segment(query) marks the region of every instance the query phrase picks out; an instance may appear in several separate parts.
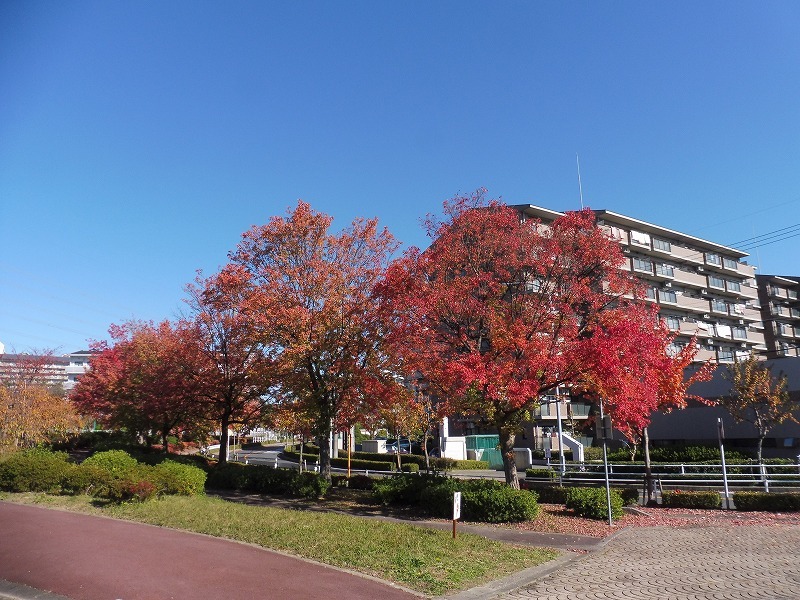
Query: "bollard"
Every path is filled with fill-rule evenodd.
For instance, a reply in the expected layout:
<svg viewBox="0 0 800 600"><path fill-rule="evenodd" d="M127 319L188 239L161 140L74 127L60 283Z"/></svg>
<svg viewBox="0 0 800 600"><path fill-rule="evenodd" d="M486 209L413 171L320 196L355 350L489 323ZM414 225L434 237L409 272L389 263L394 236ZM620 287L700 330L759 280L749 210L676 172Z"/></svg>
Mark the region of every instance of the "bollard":
<svg viewBox="0 0 800 600"><path fill-rule="evenodd" d="M274 468L276 468L277 470L278 466L278 460L277 456L275 457Z"/></svg>

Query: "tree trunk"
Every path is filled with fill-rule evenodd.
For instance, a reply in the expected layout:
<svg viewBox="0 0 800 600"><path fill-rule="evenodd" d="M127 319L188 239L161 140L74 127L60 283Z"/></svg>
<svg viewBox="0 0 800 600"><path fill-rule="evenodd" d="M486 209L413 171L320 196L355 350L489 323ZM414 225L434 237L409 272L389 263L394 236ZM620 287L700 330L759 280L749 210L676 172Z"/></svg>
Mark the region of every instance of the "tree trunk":
<svg viewBox="0 0 800 600"><path fill-rule="evenodd" d="M503 461L506 484L515 489L520 488L515 459L513 450L515 442L516 434L514 430L509 428L499 427L498 429L500 445Z"/></svg>
<svg viewBox="0 0 800 600"><path fill-rule="evenodd" d="M168 437L169 431L164 430L162 434L163 446L163 451L166 455L168 452Z"/></svg>
<svg viewBox="0 0 800 600"><path fill-rule="evenodd" d="M645 463L645 505L649 505L653 501L654 489L654 481L652 476L651 463L649 448L649 432L646 426L643 431L642 439L643 451Z"/></svg>
<svg viewBox="0 0 800 600"><path fill-rule="evenodd" d="M229 440L228 431L230 423L227 415L222 417L221 426L219 456L218 464L225 464L228 460L228 442Z"/></svg>
<svg viewBox="0 0 800 600"><path fill-rule="evenodd" d="M319 436L319 443L320 449L319 460L320 476L330 483L331 479L331 430L329 426L326 432Z"/></svg>
<svg viewBox="0 0 800 600"><path fill-rule="evenodd" d="M764 435L760 435L758 439L757 446L757 456L758 464L761 465L763 464L762 457L762 452L763 442L766 436Z"/></svg>

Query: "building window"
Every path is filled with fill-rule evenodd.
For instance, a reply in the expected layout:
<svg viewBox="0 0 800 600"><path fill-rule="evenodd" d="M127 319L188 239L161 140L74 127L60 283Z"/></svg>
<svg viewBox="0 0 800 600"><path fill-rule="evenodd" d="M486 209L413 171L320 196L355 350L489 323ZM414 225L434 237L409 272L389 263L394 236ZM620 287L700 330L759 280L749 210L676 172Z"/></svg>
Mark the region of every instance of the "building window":
<svg viewBox="0 0 800 600"><path fill-rule="evenodd" d="M672 357L676 356L688 345L684 342L679 342L673 341L668 345L667 349L667 353Z"/></svg>
<svg viewBox="0 0 800 600"><path fill-rule="evenodd" d="M677 296L674 290L661 290L659 293L660 301L668 303L677 303Z"/></svg>
<svg viewBox="0 0 800 600"><path fill-rule="evenodd" d="M791 307L790 312L791 317L796 318L800 318L800 309L796 308L792 308Z"/></svg>
<svg viewBox="0 0 800 600"><path fill-rule="evenodd" d="M624 231L618 227L614 226L610 226L610 237L613 239L618 241L625 240L627 237Z"/></svg>
<svg viewBox="0 0 800 600"><path fill-rule="evenodd" d="M657 238L653 238L653 248L656 250L660 250L666 252L671 252L671 243L665 240L662 240Z"/></svg>
<svg viewBox="0 0 800 600"><path fill-rule="evenodd" d="M725 289L725 281L720 277L713 275L709 275L708 278L709 287L721 289Z"/></svg>
<svg viewBox="0 0 800 600"><path fill-rule="evenodd" d="M655 288L649 286L646 290L646 297L651 300L656 300L656 292Z"/></svg>
<svg viewBox="0 0 800 600"><path fill-rule="evenodd" d="M781 292L781 288L777 287L778 286L771 285L770 288L770 295L779 297L782 296Z"/></svg>
<svg viewBox="0 0 800 600"><path fill-rule="evenodd" d="M664 322L667 327L671 330L680 330L680 318L676 316L672 315L668 315L664 317Z"/></svg>
<svg viewBox="0 0 800 600"><path fill-rule="evenodd" d="M632 230L630 233L632 243L643 246L650 247L651 240L650 235L640 232Z"/></svg>
<svg viewBox="0 0 800 600"><path fill-rule="evenodd" d="M662 276L669 277L674 277L674 271L673 267L665 264L656 264L656 270L657 274Z"/></svg>
<svg viewBox="0 0 800 600"><path fill-rule="evenodd" d="M729 269L738 270L738 261L728 258L723 257L723 265L724 267Z"/></svg>
<svg viewBox="0 0 800 600"><path fill-rule="evenodd" d="M721 362L732 362L734 358L734 353L732 349L728 348L721 348L718 353L718 360Z"/></svg>
<svg viewBox="0 0 800 600"><path fill-rule="evenodd" d="M705 263L719 266L721 264L721 260L719 255L715 253L706 253L705 257L707 262Z"/></svg>
<svg viewBox="0 0 800 600"><path fill-rule="evenodd" d="M788 298L792 300L797 300L798 298L798 291L796 290L787 290Z"/></svg>
<svg viewBox="0 0 800 600"><path fill-rule="evenodd" d="M728 305L725 301L717 299L713 299L711 303L712 310L716 312L727 313L728 311Z"/></svg>
<svg viewBox="0 0 800 600"><path fill-rule="evenodd" d="M651 261L647 259L637 258L639 257L633 257L633 267L635 271L647 272L652 274L653 270L653 265Z"/></svg>
<svg viewBox="0 0 800 600"><path fill-rule="evenodd" d="M727 283L727 290L733 292L739 292L741 291L741 287L740 283L741 282L728 280Z"/></svg>
<svg viewBox="0 0 800 600"><path fill-rule="evenodd" d="M739 326L735 326L731 329L733 329L733 335L734 339L738 339L745 340L747 339L747 331L745 327Z"/></svg>

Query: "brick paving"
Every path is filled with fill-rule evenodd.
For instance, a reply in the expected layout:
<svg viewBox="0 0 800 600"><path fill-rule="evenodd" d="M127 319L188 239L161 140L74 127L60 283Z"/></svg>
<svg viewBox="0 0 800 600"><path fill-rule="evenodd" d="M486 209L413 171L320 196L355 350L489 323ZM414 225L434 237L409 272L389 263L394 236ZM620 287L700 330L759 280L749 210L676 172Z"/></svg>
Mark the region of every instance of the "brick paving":
<svg viewBox="0 0 800 600"><path fill-rule="evenodd" d="M582 557L524 587L495 597L495 600L597 600L601 599L742 600L747 599L800 600L800 527L785 526L707 526L632 528L622 531L601 548Z"/></svg>

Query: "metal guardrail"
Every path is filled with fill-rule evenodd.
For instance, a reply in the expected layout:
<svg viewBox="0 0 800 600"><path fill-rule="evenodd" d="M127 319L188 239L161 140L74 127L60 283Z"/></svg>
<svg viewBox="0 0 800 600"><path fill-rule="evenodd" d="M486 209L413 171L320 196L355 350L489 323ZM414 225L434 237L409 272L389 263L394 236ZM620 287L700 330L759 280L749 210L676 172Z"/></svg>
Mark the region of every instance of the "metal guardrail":
<svg viewBox="0 0 800 600"><path fill-rule="evenodd" d="M723 488L725 475L729 487L746 488L763 487L766 492L771 488L792 489L800 489L800 465L782 464L726 464L724 474L722 464L676 463L670 464L659 463L651 466L651 475L654 482L660 489L677 487L686 488L696 487L711 488ZM566 482L581 484L596 483L603 480L603 464L569 463L560 478ZM636 465L634 470L630 464L609 463L609 479L616 484L639 485L644 486L645 478L644 465ZM559 465L544 465L538 468L550 469L551 473L548 477L528 477L529 480L552 481L559 476Z"/></svg>

